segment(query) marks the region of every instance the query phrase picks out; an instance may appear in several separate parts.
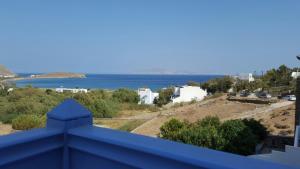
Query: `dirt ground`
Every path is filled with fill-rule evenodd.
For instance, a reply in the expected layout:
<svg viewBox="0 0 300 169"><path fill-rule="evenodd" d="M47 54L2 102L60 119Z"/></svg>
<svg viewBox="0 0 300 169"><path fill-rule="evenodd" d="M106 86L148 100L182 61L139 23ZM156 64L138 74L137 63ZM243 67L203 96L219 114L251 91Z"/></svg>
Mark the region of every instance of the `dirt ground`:
<svg viewBox="0 0 300 169"><path fill-rule="evenodd" d="M181 107L174 107L162 112L157 116L138 127L132 131L134 133L156 137L159 133L159 128L166 122L173 118L194 122L207 116L217 116L223 121L231 119L236 119L253 118L262 122L266 126L271 135L292 136L294 133L294 126L295 104L294 102L284 101L279 101L278 103L274 103L270 105L262 105L243 103L230 101L226 100L226 96L222 96L218 98L211 99L198 103L190 105L185 105Z"/></svg>
<svg viewBox="0 0 300 169"><path fill-rule="evenodd" d="M159 129L164 123L172 118L183 120L187 120L191 122L194 122L207 116L218 116L220 119L233 117L239 115L240 115L244 112L257 109L264 106L252 104L227 101L225 96L218 97L220 98L211 99L201 102L193 104L180 107L176 107L163 111L157 116L132 131L134 133L151 136L155 137L159 133Z"/></svg>
<svg viewBox="0 0 300 169"><path fill-rule="evenodd" d="M295 104L291 104L291 105L286 106L261 114L252 117L254 118L261 121L268 129L270 133L270 134L275 135L288 136L292 136L294 135L295 111Z"/></svg>
<svg viewBox="0 0 300 169"><path fill-rule="evenodd" d="M12 133L14 130L13 130L11 125L7 124L2 124L0 121L0 135L4 135Z"/></svg>

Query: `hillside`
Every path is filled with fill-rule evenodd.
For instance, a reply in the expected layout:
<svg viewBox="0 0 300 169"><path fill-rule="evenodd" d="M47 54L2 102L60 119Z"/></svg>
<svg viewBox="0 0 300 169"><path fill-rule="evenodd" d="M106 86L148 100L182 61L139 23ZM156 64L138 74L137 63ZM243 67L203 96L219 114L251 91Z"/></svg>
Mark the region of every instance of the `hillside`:
<svg viewBox="0 0 300 169"><path fill-rule="evenodd" d="M4 75L5 76L10 75L14 75L14 73L12 72L3 65L0 64L0 75Z"/></svg>
<svg viewBox="0 0 300 169"><path fill-rule="evenodd" d="M181 120L186 120L190 122L194 122L207 116L217 116L223 121L233 119L253 118L262 122L268 129L271 135L292 136L293 134L293 130L295 107L294 102L284 101L283 100L272 104L260 104L244 103L226 100L227 96L224 95L220 97L207 99L203 101L192 104L188 103L180 105L175 105L161 110L156 112L138 112L135 114L119 114L118 117L102 119L100 118L94 120L95 124L105 127L117 129L122 129L122 126L128 126L132 127L129 131L133 133L155 137L159 134L161 125L173 118Z"/></svg>

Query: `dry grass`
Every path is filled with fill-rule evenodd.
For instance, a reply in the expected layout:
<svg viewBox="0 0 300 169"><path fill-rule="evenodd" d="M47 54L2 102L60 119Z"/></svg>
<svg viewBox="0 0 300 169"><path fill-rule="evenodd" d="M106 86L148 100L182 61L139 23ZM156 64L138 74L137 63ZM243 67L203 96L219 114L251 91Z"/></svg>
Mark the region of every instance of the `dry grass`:
<svg viewBox="0 0 300 169"><path fill-rule="evenodd" d="M0 135L4 135L9 134L13 132L15 131L13 130L11 125L9 124L2 124L0 121Z"/></svg>
<svg viewBox="0 0 300 169"><path fill-rule="evenodd" d="M207 116L217 116L221 119L226 118L240 114L243 112L256 109L257 107L256 105L252 104L243 103L227 101L225 94L220 97L214 98L193 104L187 104L183 106L179 106L171 107L168 109L163 111L156 117L148 121L141 126L132 131L135 133L151 136L155 136L159 133L159 129L164 123L172 118L176 118L182 120L186 120L192 122L194 122Z"/></svg>
<svg viewBox="0 0 300 169"><path fill-rule="evenodd" d="M94 124L99 125L105 127L111 128L113 129L117 129L129 122L131 120L123 119L104 119L96 118L98 119L94 119Z"/></svg>
<svg viewBox="0 0 300 169"><path fill-rule="evenodd" d="M118 128L119 130L131 132L133 130L144 123L146 120L130 120L130 121L126 123L122 126Z"/></svg>
<svg viewBox="0 0 300 169"><path fill-rule="evenodd" d="M287 106L275 110L271 112L269 112L265 114L260 116L259 118L263 119L262 122L264 124L267 126L271 134L274 135L293 136L294 132L294 124L295 108L295 104Z"/></svg>

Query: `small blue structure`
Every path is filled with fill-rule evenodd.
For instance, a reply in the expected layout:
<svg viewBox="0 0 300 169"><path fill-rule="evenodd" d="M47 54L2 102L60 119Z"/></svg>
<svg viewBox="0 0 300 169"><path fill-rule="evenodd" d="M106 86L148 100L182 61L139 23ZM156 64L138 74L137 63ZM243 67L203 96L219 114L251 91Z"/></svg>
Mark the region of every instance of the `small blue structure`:
<svg viewBox="0 0 300 169"><path fill-rule="evenodd" d="M66 100L47 114L47 128L35 129L28 131L16 133L0 137L0 169L124 169L135 168L164 169L248 169L287 169L292 168L284 165L217 151L160 139L147 137L130 133L96 127L92 126L92 114L85 108L72 99Z"/></svg>

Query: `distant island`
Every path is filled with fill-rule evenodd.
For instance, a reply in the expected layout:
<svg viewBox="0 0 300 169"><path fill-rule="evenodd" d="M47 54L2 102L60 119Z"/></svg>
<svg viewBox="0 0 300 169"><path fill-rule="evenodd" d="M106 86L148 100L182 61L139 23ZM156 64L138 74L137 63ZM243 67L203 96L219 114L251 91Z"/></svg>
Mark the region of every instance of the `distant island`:
<svg viewBox="0 0 300 169"><path fill-rule="evenodd" d="M25 77L11 76L13 77L7 77L1 81L4 81L2 82L9 81L16 81L23 80L40 79L48 79L69 78L86 78L86 75L81 73L75 73L61 72L57 72L55 73L39 74L33 74L29 76Z"/></svg>
<svg viewBox="0 0 300 169"><path fill-rule="evenodd" d="M55 73L39 74L33 74L28 78L84 78L87 76L84 74L80 73L76 73L60 72L55 72Z"/></svg>
<svg viewBox="0 0 300 169"><path fill-rule="evenodd" d="M29 76L25 77L21 77L14 73L8 69L3 65L0 64L0 77L1 81L9 81L26 80L35 79L60 78L86 78L86 75L82 73L78 73L62 72L57 72L41 74L32 74Z"/></svg>

